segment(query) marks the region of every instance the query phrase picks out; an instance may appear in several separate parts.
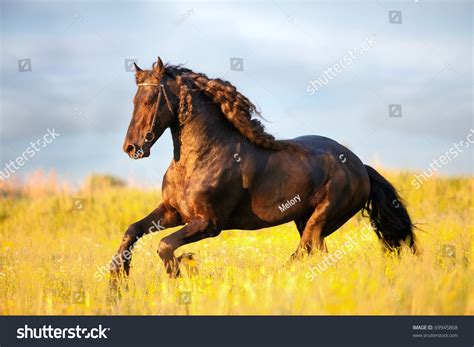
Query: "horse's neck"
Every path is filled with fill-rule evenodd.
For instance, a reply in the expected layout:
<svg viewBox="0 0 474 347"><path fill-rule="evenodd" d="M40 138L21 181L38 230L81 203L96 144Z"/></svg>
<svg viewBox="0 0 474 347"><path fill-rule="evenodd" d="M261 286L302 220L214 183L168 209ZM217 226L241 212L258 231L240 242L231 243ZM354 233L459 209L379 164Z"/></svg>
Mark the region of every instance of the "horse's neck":
<svg viewBox="0 0 474 347"><path fill-rule="evenodd" d="M192 157L193 161L204 159L211 153L223 153L222 149L231 147L243 141L243 136L234 128L229 124L216 105L202 102L196 102L193 106L193 114L191 119L181 126L176 125L171 128L174 150L174 161L185 161Z"/></svg>

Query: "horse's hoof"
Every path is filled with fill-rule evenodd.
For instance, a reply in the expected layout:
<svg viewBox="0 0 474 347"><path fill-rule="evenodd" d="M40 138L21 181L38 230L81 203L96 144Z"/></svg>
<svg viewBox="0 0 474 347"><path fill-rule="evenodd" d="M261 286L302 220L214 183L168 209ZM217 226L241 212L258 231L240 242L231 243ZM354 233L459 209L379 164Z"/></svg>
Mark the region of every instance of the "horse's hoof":
<svg viewBox="0 0 474 347"><path fill-rule="evenodd" d="M184 253L178 257L177 258L178 262L187 261L193 261L195 260L194 255L194 253Z"/></svg>
<svg viewBox="0 0 474 347"><path fill-rule="evenodd" d="M178 264L179 264L178 271L180 274L180 268L181 268L189 275L197 275L198 273L198 265L193 253L184 253L177 258Z"/></svg>

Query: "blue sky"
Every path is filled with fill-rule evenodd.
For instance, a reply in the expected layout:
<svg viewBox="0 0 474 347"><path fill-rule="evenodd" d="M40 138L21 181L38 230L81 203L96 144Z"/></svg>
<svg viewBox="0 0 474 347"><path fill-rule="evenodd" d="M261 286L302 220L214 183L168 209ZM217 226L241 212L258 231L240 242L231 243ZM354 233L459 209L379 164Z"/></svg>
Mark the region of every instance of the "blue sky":
<svg viewBox="0 0 474 347"><path fill-rule="evenodd" d="M121 147L132 112L132 98L135 92L134 74L125 70L124 59L137 59L140 67L149 68L159 54L165 62L184 65L212 77L221 77L233 83L262 110L268 131L280 139L310 134L325 135L349 146L364 162L392 169L426 170L431 161L449 150L454 143L465 139L473 127L472 76L472 4L468 1L418 1L398 2L369 1L299 2L270 1L254 3L239 1L230 3L204 2L139 2L125 1L43 2L1 1L1 24L0 169L19 155L34 141L53 128L61 135L26 163L15 175L24 176L39 168L47 171L53 168L63 177L78 183L90 172L108 173L148 184L159 184L173 153L169 131L154 145L150 158L133 162L122 152ZM376 43L313 95L307 92L308 85L355 48L360 48L368 36ZM473 152L471 146L439 171L442 175L472 175ZM232 71L229 64L232 57L243 58L244 71ZM31 58L31 72L19 72L18 59ZM389 104L401 104L402 117L389 117ZM401 11L401 24L389 24L390 10Z"/></svg>

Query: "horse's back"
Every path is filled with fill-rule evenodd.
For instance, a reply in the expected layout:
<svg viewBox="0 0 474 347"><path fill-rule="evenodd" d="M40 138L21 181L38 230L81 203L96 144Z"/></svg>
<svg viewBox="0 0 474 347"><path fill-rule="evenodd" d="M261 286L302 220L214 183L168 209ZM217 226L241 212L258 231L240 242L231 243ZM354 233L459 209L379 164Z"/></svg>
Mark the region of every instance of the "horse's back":
<svg viewBox="0 0 474 347"><path fill-rule="evenodd" d="M338 164L346 164L349 160L353 170L355 169L365 176L366 172L365 167L361 159L345 146L330 138L317 135L307 135L288 140L288 142L296 144L303 148L311 154L318 156L329 157Z"/></svg>
<svg viewBox="0 0 474 347"><path fill-rule="evenodd" d="M348 150L343 145L332 139L327 137L316 135L307 135L298 137L286 141L297 144L313 151L331 151L336 150L340 152L343 149Z"/></svg>

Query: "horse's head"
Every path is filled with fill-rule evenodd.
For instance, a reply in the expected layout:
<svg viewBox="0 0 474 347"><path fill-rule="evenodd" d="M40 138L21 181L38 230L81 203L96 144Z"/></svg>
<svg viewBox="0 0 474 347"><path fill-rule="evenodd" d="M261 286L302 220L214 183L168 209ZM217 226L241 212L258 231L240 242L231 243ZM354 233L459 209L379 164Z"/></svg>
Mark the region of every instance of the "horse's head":
<svg viewBox="0 0 474 347"><path fill-rule="evenodd" d="M159 56L157 62L153 64L152 70L142 70L135 63L137 91L133 100L134 105L134 109L131 121L124 142L123 149L131 158L136 159L150 156L150 150L153 145L163 133L176 119L177 99L171 91L170 86L172 79L166 75L164 66Z"/></svg>

